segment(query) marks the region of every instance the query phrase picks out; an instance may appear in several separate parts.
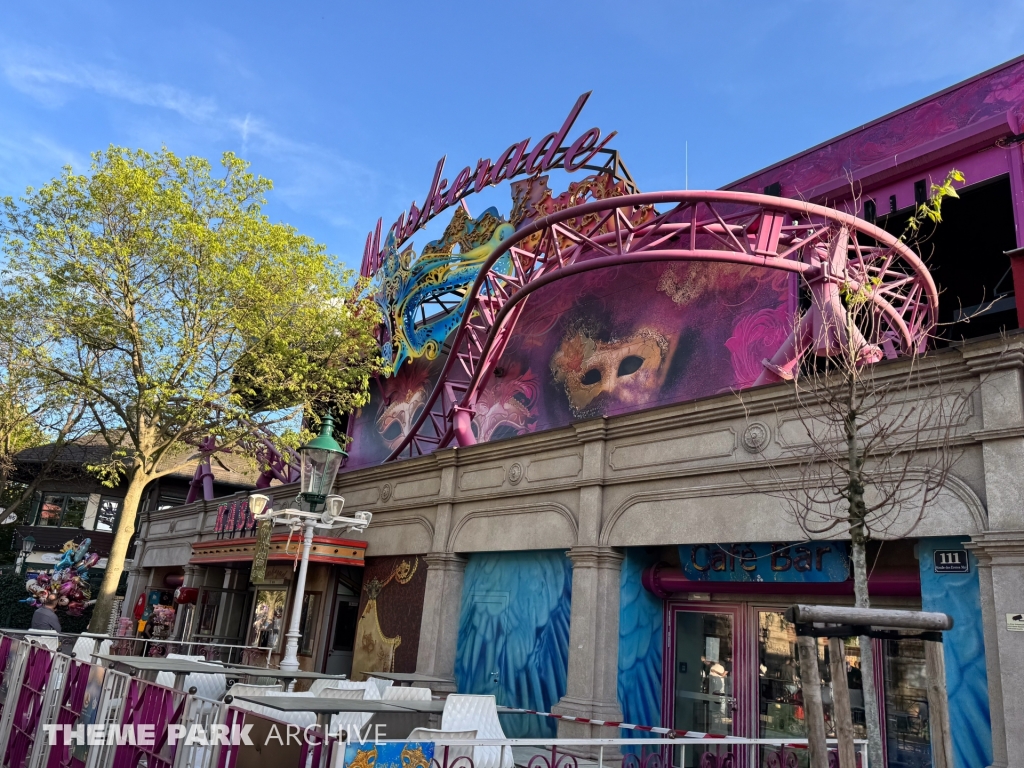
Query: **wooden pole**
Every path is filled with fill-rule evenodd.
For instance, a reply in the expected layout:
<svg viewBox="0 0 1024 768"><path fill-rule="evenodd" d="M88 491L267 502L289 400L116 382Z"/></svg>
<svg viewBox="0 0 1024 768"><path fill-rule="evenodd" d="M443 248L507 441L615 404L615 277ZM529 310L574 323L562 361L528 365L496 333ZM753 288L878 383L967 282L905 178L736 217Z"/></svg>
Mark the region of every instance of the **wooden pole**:
<svg viewBox="0 0 1024 768"><path fill-rule="evenodd" d="M838 742L838 753L840 768L856 768L856 759L851 706L845 659L845 646L842 638L834 637L829 639L830 665L833 697L833 718L835 723Z"/></svg>
<svg viewBox="0 0 1024 768"><path fill-rule="evenodd" d="M817 642L815 637L799 635L797 639L802 693L805 712L805 722L807 727L809 754L809 768L828 768L828 759L823 707L821 693L821 682L818 665Z"/></svg>
<svg viewBox="0 0 1024 768"><path fill-rule="evenodd" d="M925 650L926 674L928 681L927 693L933 768L954 768L954 759L952 750L948 703L945 678L944 651L942 642L925 641L923 645Z"/></svg>

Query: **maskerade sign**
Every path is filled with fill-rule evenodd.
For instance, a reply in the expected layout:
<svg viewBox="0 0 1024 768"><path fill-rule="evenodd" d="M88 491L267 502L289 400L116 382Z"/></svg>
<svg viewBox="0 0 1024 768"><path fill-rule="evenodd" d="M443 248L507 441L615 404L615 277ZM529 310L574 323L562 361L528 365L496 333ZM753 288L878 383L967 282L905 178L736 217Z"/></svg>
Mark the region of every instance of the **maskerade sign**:
<svg viewBox="0 0 1024 768"><path fill-rule="evenodd" d="M473 193L520 175L536 175L560 166L569 172L574 172L589 164L595 155L603 149L617 132L610 132L602 141L600 128L589 128L570 142L566 142L575 122L592 92L588 92L580 96L560 128L546 135L535 144L528 138L511 145L492 162L489 158L479 160L475 167L465 166L451 181L443 177L446 157L442 157L437 164L429 189L421 205L413 201L407 211L402 211L381 240L383 219L378 220L375 230L367 235L361 270L362 277L371 277L380 267L386 255L388 239L393 236L397 248L435 216Z"/></svg>

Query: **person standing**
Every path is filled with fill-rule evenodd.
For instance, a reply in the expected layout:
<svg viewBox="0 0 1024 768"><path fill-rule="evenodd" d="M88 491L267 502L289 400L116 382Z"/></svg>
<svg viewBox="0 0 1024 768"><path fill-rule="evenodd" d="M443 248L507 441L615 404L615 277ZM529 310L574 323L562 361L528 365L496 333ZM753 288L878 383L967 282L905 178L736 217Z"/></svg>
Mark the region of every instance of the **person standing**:
<svg viewBox="0 0 1024 768"><path fill-rule="evenodd" d="M60 622L55 612L58 600L56 595L48 594L44 600L42 605L34 612L30 627L32 630L53 630L57 632L61 632L61 627Z"/></svg>

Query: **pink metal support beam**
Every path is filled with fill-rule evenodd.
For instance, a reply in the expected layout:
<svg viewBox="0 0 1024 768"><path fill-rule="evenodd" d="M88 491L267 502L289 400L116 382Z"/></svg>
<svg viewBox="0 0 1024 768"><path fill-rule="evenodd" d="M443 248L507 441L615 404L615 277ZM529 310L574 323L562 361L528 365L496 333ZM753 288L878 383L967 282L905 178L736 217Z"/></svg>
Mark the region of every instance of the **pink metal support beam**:
<svg viewBox="0 0 1024 768"><path fill-rule="evenodd" d="M469 302L439 379L411 430L387 460L424 455L455 440L461 445L473 444L472 418L477 397L487 383L529 295L545 285L581 272L626 264L656 261L704 261L736 264L784 271L803 281L811 295L811 308L794 319L794 331L766 365L758 384L790 379L799 354L812 346L817 354L828 355L845 342L846 314L841 292L860 292L870 310L872 322L881 329L879 346L864 345L864 363L921 349L937 321L938 297L934 281L917 255L903 243L867 221L827 207L773 196L725 191L675 191L621 196L594 201L536 220L506 240L488 259L471 289ZM663 212L649 215L655 205L671 206ZM494 268L499 260L508 256L502 272ZM875 245L860 244L869 238Z"/></svg>

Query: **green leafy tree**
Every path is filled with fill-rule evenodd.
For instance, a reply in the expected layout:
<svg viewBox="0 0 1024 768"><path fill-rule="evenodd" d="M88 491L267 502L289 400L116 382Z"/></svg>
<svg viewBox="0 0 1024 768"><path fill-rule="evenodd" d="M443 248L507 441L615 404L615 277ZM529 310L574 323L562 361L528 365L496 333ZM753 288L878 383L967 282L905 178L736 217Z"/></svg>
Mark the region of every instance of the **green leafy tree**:
<svg viewBox="0 0 1024 768"><path fill-rule="evenodd" d="M125 498L92 623L93 630L105 629L145 485L196 458L196 445L207 435L215 435L222 450L243 446L254 425L280 430L300 408L322 403L344 413L367 401L369 378L383 369L372 334L378 318L359 283L318 243L289 226L271 222L261 210L272 182L249 172L247 163L230 153L223 155L220 174L202 157L180 158L165 148L155 153L113 147L95 154L89 174L79 175L70 168L40 189L29 189L22 200L3 199L1 231L6 270L0 291L32 321L0 330L0 338L37 372L81 398L88 410L88 421L109 445L109 459L91 469L108 485L126 482Z"/></svg>
<svg viewBox="0 0 1024 768"><path fill-rule="evenodd" d="M50 380L21 355L17 347L8 340L13 336L23 334L32 321L19 307L0 297L0 325L10 330L0 340L0 506L5 509L2 518L25 511L25 504L40 484L58 468L60 455L67 442L80 436L80 425L85 411L84 402L59 381ZM47 449L38 455L31 478L15 480L17 454L22 450L45 445ZM0 531L0 542L6 535Z"/></svg>

